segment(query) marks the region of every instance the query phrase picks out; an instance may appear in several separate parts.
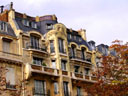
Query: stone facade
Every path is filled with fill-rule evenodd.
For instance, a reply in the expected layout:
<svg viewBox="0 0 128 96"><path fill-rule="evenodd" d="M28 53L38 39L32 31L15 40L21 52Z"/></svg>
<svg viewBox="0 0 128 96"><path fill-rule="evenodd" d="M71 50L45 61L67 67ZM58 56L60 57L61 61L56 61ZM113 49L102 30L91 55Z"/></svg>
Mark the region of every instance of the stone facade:
<svg viewBox="0 0 128 96"><path fill-rule="evenodd" d="M10 10L4 10L0 15L0 22L1 20L0 26L4 26L2 24L8 28L2 29L4 27L0 27L0 65L7 67L12 68L14 75L11 74L13 78L9 78L10 82L10 86L6 86L7 90L18 90L12 85L18 85L20 80L25 80L25 82L22 82L23 91L20 96L29 96L27 95L34 96L87 96L86 92L81 84L86 83L95 83L96 81L95 76L92 75L92 71L95 69L96 65L95 58L96 60L96 52L91 45L92 43L87 42L86 35L86 30L80 29L82 30L77 31L67 28L63 23L58 23L56 15L48 15L40 17L32 17L15 11L11 4ZM6 96L10 96L8 91Z"/></svg>

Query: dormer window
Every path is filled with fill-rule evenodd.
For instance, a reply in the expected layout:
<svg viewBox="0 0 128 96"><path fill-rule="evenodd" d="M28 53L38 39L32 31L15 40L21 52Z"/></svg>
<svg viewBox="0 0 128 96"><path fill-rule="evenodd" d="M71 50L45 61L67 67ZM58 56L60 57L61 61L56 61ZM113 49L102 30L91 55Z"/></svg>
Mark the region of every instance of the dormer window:
<svg viewBox="0 0 128 96"><path fill-rule="evenodd" d="M0 31L7 31L7 24L4 22L3 21L0 25Z"/></svg>
<svg viewBox="0 0 128 96"><path fill-rule="evenodd" d="M32 28L38 29L37 28L37 23L33 22L31 22L31 24Z"/></svg>
<svg viewBox="0 0 128 96"><path fill-rule="evenodd" d="M51 30L49 29L53 29L53 24L49 23L50 24L46 24L46 29Z"/></svg>
<svg viewBox="0 0 128 96"><path fill-rule="evenodd" d="M25 26L29 26L29 21L27 20L23 20L23 25Z"/></svg>

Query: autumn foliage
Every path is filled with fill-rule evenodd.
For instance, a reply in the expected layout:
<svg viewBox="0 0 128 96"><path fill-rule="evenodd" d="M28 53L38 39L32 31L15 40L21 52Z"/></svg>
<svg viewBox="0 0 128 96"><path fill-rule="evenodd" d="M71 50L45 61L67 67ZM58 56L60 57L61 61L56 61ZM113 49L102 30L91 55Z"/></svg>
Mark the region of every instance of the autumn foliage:
<svg viewBox="0 0 128 96"><path fill-rule="evenodd" d="M114 50L116 54L114 55L110 54L107 56L103 56L101 57L102 61L102 68L97 68L96 72L95 73L97 77L98 82L91 84L93 85L86 85L86 90L90 95L88 96L128 96L128 43L124 44L123 43L123 42L119 40L114 40L116 41L112 42L113 43L109 48L109 50Z"/></svg>

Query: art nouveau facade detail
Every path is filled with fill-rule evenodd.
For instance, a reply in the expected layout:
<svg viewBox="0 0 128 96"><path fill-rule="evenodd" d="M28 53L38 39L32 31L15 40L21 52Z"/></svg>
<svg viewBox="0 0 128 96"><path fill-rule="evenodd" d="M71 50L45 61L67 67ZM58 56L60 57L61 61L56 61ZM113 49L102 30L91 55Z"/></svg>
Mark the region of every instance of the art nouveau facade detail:
<svg viewBox="0 0 128 96"><path fill-rule="evenodd" d="M86 37L86 31L82 29L78 31L66 28L65 24L58 23L57 19L55 15L50 15L39 17L32 17L25 14L20 13L16 12L12 7L10 10L4 10L0 15L0 63L2 66L9 67L9 71L10 71L13 78L9 78L9 74L7 74L7 80L10 81L10 85L7 86L7 89L12 90L16 89L13 85L19 84L18 79L27 81L23 83L23 87L27 89L22 92L22 96L28 96L26 95L35 96L87 96L87 94L82 86L79 85L79 81L82 83L96 83L96 78L92 75L92 71L93 71L96 65L95 61L95 57L96 52L92 49L91 45L87 42Z"/></svg>

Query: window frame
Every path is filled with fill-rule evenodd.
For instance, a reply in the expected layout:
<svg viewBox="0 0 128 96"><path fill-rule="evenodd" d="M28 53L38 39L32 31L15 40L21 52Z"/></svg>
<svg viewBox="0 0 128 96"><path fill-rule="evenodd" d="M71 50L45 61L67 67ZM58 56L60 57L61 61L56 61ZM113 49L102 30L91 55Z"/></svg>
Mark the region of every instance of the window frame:
<svg viewBox="0 0 128 96"><path fill-rule="evenodd" d="M34 95L46 95L46 81L43 80L34 80ZM38 84L40 82L40 84ZM43 86L40 85L43 85ZM42 89L42 90L39 90ZM41 84L41 83L43 83ZM41 88L41 87L43 87ZM41 91L43 91L41 92ZM38 82L38 83L37 82ZM37 90L38 89L38 90Z"/></svg>
<svg viewBox="0 0 128 96"><path fill-rule="evenodd" d="M50 53L55 53L54 40L50 40Z"/></svg>
<svg viewBox="0 0 128 96"><path fill-rule="evenodd" d="M61 70L66 71L67 71L67 61L65 60L61 60Z"/></svg>
<svg viewBox="0 0 128 96"><path fill-rule="evenodd" d="M65 42L64 44L64 39L60 38L58 38L58 42L59 52L61 53L65 53L65 48L64 46Z"/></svg>

